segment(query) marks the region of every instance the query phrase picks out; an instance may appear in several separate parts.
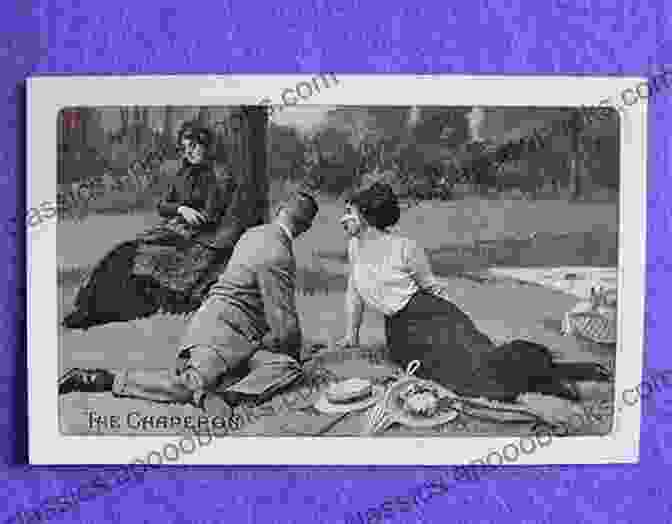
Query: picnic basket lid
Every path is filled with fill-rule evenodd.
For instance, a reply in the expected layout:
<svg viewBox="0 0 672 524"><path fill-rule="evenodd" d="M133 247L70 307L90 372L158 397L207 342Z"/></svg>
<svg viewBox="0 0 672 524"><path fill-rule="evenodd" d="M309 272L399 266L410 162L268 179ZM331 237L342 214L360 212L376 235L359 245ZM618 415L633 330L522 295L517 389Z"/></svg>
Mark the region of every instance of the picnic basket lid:
<svg viewBox="0 0 672 524"><path fill-rule="evenodd" d="M581 302L571 311L567 314L568 334L574 334L597 343L614 345L617 341L617 295L616 290L597 287L599 288L592 288L590 300Z"/></svg>

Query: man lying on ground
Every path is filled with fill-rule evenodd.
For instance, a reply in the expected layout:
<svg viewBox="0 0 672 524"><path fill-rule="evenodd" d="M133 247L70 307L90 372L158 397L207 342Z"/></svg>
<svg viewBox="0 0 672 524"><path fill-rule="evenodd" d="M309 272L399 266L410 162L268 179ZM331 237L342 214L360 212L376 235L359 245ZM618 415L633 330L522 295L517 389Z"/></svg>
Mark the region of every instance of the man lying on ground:
<svg viewBox="0 0 672 524"><path fill-rule="evenodd" d="M308 193L298 192L281 205L272 223L250 229L239 240L226 269L212 288L207 299L191 319L178 350L176 369L152 370L131 369L115 372L103 369L72 369L59 380L59 393L112 391L115 396L140 398L163 402L192 403L212 415L230 416L232 398L265 397L294 381L300 375L299 356L302 338L295 301L295 280L296 266L291 242L310 228L318 209L316 201Z"/></svg>

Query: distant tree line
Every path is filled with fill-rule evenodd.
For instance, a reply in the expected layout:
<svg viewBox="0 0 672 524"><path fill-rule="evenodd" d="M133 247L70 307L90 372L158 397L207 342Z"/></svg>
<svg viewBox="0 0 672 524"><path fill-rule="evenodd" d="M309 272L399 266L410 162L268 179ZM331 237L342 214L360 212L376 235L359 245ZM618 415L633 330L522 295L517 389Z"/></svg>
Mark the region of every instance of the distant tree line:
<svg viewBox="0 0 672 524"><path fill-rule="evenodd" d="M569 190L569 198L580 199L595 186L618 190L620 178L618 128L615 112L601 108L566 109L562 111L564 118L530 131L529 135L498 143L491 140L474 140L470 135L469 108L443 108L374 108L373 114L370 108L340 108L328 113L327 122L308 139L306 169L313 186L327 193L337 194L355 185L382 178L393 184L398 192L415 199L450 198L458 184L470 185L473 192L484 194L494 189L500 194L515 188L532 199L549 182L557 195L563 188ZM599 111L603 129L590 129Z"/></svg>
<svg viewBox="0 0 672 524"><path fill-rule="evenodd" d="M556 188L571 187L573 197L580 197L588 182L618 189L618 140L609 136L595 137L586 132L579 111L567 111L568 118L555 129L549 129L501 144L473 139L470 135L469 107L349 107L330 109L321 125L307 131L267 122L267 171L271 180L303 183L322 192L337 196L352 187L379 177L385 178L402 194L416 199L450 198L457 185L472 185L474 191L483 193L493 189L502 192L515 188L533 196L546 181ZM88 179L142 177L176 156L175 137L180 123L187 119L194 119L215 132L214 155L217 163L230 169L232 151L236 150L236 136L242 131L226 116L230 109L205 107L189 108L168 107L152 108L135 106L115 108L66 108L59 116L58 184L80 183ZM554 139L565 134L572 144L569 151L558 153ZM115 126L103 121L107 117L114 116Z"/></svg>

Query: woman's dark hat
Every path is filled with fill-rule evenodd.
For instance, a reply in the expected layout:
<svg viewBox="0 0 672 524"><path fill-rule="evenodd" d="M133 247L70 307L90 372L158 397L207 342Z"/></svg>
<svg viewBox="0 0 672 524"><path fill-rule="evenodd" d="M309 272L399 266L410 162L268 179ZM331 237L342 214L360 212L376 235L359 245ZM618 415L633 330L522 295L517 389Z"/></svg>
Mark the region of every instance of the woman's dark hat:
<svg viewBox="0 0 672 524"><path fill-rule="evenodd" d="M206 147L210 146L212 142L212 133L206 128L190 122L187 123L183 124L178 134L178 142L180 145L183 140L187 139L191 140Z"/></svg>

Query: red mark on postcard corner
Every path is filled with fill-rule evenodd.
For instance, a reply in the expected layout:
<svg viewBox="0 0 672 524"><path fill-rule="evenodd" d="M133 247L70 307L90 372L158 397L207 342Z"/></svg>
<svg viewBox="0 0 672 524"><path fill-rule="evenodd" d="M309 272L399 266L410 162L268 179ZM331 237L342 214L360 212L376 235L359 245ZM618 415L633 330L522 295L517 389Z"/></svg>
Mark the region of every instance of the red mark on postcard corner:
<svg viewBox="0 0 672 524"><path fill-rule="evenodd" d="M67 110L63 112L63 116L65 127L71 129L79 127L80 121L80 116L78 110Z"/></svg>

